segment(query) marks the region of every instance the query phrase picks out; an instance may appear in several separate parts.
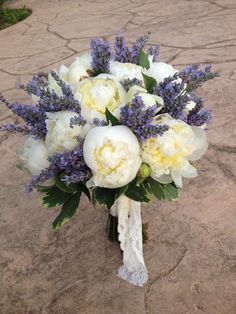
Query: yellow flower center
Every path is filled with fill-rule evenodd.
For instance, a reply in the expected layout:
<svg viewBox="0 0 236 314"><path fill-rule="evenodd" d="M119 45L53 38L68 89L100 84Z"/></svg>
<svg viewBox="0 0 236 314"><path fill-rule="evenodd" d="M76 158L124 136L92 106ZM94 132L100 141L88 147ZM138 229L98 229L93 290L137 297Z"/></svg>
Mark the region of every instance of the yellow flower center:
<svg viewBox="0 0 236 314"><path fill-rule="evenodd" d="M99 148L95 148L94 151L94 159L97 165L98 170L101 175L109 175L112 173L116 172L122 165L125 160L126 152L126 145L123 143L116 143L116 145L112 145L114 144L109 140L105 140L103 144Z"/></svg>

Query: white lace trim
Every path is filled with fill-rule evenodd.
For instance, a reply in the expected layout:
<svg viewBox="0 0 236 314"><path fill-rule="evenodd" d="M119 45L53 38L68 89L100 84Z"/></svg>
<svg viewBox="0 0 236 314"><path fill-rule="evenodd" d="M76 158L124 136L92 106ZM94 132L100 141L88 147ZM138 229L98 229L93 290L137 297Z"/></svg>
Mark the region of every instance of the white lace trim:
<svg viewBox="0 0 236 314"><path fill-rule="evenodd" d="M138 286L142 286L148 279L148 273L145 264L143 256L142 233L141 207L140 203L132 200L122 195L114 204L110 211L111 215L118 217L118 230L119 236L120 246L123 252L123 265L119 268L118 272L118 276L123 279L133 284Z"/></svg>

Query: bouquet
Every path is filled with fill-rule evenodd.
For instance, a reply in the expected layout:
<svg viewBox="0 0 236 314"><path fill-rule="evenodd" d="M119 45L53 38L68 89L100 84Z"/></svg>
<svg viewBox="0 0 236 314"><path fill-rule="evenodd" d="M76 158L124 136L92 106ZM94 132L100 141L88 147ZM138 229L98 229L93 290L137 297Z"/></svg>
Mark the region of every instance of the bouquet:
<svg viewBox="0 0 236 314"><path fill-rule="evenodd" d="M62 65L58 71L53 70L48 73L37 73L27 85L18 84L18 88L27 92L31 97L32 104L9 103L1 94L0 101L21 118L22 123L16 125L12 123L1 126L1 130L22 134L26 137L19 156L20 168L24 170L32 177L27 186L27 191L31 193L35 189L42 194L43 207L61 206L60 212L51 225L56 231L75 214L83 194L94 204L98 203L106 206L108 211L107 232L109 239L119 241L123 254L123 264L117 272L120 277L140 287L149 279L143 256L143 241L147 235L141 219L141 202L149 203L153 195L159 200L175 201L178 197L184 178L192 178L197 176L195 162L207 151L206 127L212 116L211 111L203 108L203 99L194 92L204 82L219 75L212 72L210 65L202 69L199 65L191 65L179 71L169 64L159 61L159 45L146 47L149 34L138 37L134 44L128 47L122 35L117 34L112 50L108 43L98 38L92 39L90 43L90 52L77 57L69 67Z"/></svg>

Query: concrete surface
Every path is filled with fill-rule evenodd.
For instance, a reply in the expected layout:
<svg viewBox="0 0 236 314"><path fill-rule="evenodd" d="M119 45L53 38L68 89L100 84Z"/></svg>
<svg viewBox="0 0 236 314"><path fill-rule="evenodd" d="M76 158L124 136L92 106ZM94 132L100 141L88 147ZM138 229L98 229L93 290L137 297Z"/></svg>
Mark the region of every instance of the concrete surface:
<svg viewBox="0 0 236 314"><path fill-rule="evenodd" d="M105 235L106 213L104 209L94 209L84 199L75 217L57 233L53 232L50 225L58 210L41 208L37 193L30 197L24 195L24 183L27 179L15 167L17 156L16 151L22 140L16 136L0 134L0 208L0 314L30 314L126 314L236 314L236 308L236 178L235 163L236 145L235 105L236 91L236 0L158 0L154 1L134 0L85 0L22 0L10 2L12 6L26 5L34 10L32 16L18 24L0 32L0 90L11 100L29 101L26 95L13 89L17 80L24 82L35 72L57 67L62 63L70 63L77 54L86 51L90 36L101 36L111 41L117 30L124 28L124 34L130 43L138 34L148 31L152 32L151 42L162 44L161 59L181 68L185 65L196 62L213 63L214 69L221 72L220 78L205 85L199 92L206 97L206 104L214 110L214 121L210 126L208 134L210 144L208 153L199 163L199 177L185 183L181 198L177 203L162 203L155 201L148 207L143 207L143 221L149 223L149 239L144 248L145 259L151 278L143 289L130 285L116 276L116 271L121 262L121 256L118 246L109 242ZM0 122L15 121L13 117L4 107L0 108Z"/></svg>

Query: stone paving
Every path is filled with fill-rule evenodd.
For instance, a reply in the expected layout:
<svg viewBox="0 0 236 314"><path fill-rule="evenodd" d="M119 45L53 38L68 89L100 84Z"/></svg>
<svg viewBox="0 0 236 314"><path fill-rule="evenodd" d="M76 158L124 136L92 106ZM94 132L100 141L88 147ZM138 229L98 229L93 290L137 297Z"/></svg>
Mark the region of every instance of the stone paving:
<svg viewBox="0 0 236 314"><path fill-rule="evenodd" d="M27 19L18 24L0 32L0 89L9 100L29 101L25 95L15 90L15 83L19 81L26 82L36 71L57 68L62 63L69 64L77 54L87 50L90 36L99 36L111 41L118 29L123 29L129 43L139 34L148 31L152 32L151 42L162 44L161 59L179 68L191 63L212 63L215 70L221 72L220 78L205 85L200 91L206 98L206 104L214 110L214 120L208 131L209 150L199 164L199 177L190 181L186 180L181 199L175 203L154 202L150 207L143 207L143 220L149 223L149 239L144 248L145 260L150 273L150 280L143 289L130 285L116 276L116 271L121 262L121 256L118 245L110 243L105 236L106 213L104 209L94 209L84 199L75 217L57 233L53 232L50 225L58 210L41 208L38 195L28 196L24 194L25 177L16 169L17 149L22 140L15 136L0 134L0 250L0 313L5 314L126 314L236 314L236 308L236 169L235 165L236 147L235 99L236 95L236 0L157 0L153 1L135 0L80 0L22 0L8 2L15 7L24 4L33 9L33 14ZM0 122L17 121L8 111L0 107Z"/></svg>

